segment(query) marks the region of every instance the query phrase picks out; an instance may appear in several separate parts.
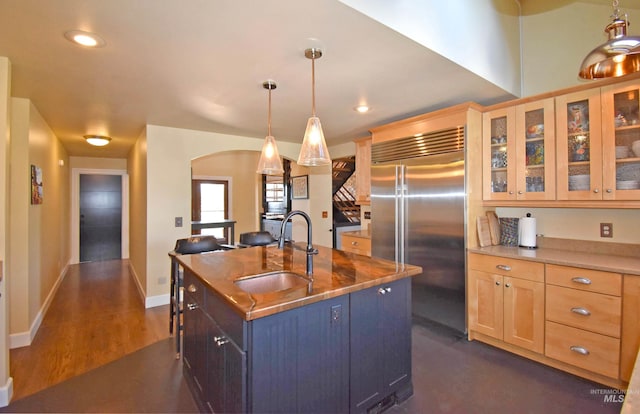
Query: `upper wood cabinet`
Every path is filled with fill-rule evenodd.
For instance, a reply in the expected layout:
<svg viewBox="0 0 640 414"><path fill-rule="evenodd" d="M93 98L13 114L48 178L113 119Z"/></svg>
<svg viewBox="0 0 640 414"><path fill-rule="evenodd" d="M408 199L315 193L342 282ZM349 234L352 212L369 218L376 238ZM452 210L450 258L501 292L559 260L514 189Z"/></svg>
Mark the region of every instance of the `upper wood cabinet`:
<svg viewBox="0 0 640 414"><path fill-rule="evenodd" d="M553 98L541 100L504 108L485 113L483 119L483 153L484 165L483 196L484 200L513 200L522 201L555 199L555 137L554 104Z"/></svg>
<svg viewBox="0 0 640 414"><path fill-rule="evenodd" d="M370 205L371 185L371 144L372 140L370 136L354 140L356 147L356 204L365 205Z"/></svg>
<svg viewBox="0 0 640 414"><path fill-rule="evenodd" d="M598 88L560 96L556 98L557 146L557 200L602 200L602 127L600 89Z"/></svg>

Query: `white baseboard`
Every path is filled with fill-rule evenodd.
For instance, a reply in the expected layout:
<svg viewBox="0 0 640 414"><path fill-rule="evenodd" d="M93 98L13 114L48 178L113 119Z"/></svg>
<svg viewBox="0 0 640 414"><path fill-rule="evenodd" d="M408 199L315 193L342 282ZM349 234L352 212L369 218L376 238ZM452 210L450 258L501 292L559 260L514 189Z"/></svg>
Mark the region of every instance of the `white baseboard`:
<svg viewBox="0 0 640 414"><path fill-rule="evenodd" d="M44 317L50 306L53 299L66 275L69 268L69 263L67 263L62 270L62 271L48 295L36 317L30 327L29 331L25 332L15 333L9 335L9 348L11 349L30 346L41 324Z"/></svg>
<svg viewBox="0 0 640 414"><path fill-rule="evenodd" d="M131 263L129 263L129 267L130 271L134 278L138 291L145 306L145 308L150 308L165 305L170 303L170 295L166 294L149 297L147 297L144 289L140 283L140 280Z"/></svg>
<svg viewBox="0 0 640 414"><path fill-rule="evenodd" d="M145 308L157 307L158 306L166 305L170 303L170 294L166 294L149 297L146 298L145 303Z"/></svg>
<svg viewBox="0 0 640 414"><path fill-rule="evenodd" d="M13 380L10 376L7 380L6 384L4 386L0 387L0 407L4 407L8 406L11 399L13 395Z"/></svg>

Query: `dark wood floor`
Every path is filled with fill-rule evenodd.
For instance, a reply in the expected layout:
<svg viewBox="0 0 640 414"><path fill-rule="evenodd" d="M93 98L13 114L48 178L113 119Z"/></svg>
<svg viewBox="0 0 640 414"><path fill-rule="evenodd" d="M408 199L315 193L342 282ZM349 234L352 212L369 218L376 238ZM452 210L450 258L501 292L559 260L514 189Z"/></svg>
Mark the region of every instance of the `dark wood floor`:
<svg viewBox="0 0 640 414"><path fill-rule="evenodd" d="M110 362L168 337L168 305L145 309L133 278L128 269L128 260L112 260L71 265L43 320L31 346L10 350L10 370L14 383L14 401Z"/></svg>

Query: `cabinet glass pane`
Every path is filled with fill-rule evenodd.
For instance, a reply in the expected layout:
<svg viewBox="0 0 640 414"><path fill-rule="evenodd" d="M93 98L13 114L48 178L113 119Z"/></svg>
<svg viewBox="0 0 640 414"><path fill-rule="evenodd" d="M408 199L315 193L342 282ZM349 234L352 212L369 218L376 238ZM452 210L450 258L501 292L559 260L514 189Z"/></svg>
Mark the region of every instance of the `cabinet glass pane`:
<svg viewBox="0 0 640 414"><path fill-rule="evenodd" d="M507 117L503 117L491 119L491 185L493 193L502 193L507 191L507 137L506 133L507 129Z"/></svg>
<svg viewBox="0 0 640 414"><path fill-rule="evenodd" d="M634 89L614 94L614 110L616 169L616 190L635 190L640 189L640 119L639 98L640 94L638 89Z"/></svg>
<svg viewBox="0 0 640 414"><path fill-rule="evenodd" d="M567 106L568 162L569 171L568 184L569 191L586 191L590 190L590 142L589 119L589 104L587 99L582 101L569 103Z"/></svg>
<svg viewBox="0 0 640 414"><path fill-rule="evenodd" d="M544 109L536 110L525 112L525 117L526 135L525 139L526 161L526 192L544 192L545 188L545 184L544 180L545 174L544 135Z"/></svg>

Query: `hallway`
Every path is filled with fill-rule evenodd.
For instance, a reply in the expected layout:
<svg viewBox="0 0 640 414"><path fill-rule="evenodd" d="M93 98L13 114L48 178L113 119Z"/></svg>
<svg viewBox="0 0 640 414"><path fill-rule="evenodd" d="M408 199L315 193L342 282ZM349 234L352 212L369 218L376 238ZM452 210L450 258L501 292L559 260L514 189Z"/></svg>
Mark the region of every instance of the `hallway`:
<svg viewBox="0 0 640 414"><path fill-rule="evenodd" d="M168 337L168 305L145 309L134 280L130 274L127 260L112 260L71 265L46 314L31 346L10 350L10 369L13 380L13 402L58 383L96 368Z"/></svg>

